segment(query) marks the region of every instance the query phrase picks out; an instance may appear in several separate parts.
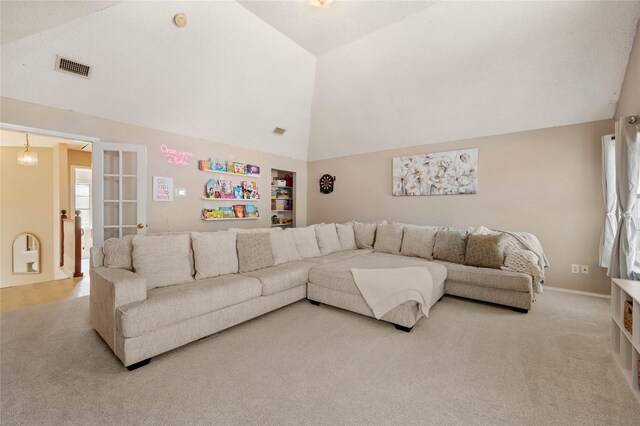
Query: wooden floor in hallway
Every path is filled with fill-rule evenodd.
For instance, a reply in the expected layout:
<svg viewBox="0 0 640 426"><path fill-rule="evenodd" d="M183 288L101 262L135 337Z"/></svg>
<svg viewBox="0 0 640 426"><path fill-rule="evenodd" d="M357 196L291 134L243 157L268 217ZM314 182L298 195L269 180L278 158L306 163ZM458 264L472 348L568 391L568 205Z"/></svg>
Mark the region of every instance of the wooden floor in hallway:
<svg viewBox="0 0 640 426"><path fill-rule="evenodd" d="M43 282L0 289L0 312L2 312L40 304L45 304L89 295L90 289L88 272L83 278L70 278Z"/></svg>

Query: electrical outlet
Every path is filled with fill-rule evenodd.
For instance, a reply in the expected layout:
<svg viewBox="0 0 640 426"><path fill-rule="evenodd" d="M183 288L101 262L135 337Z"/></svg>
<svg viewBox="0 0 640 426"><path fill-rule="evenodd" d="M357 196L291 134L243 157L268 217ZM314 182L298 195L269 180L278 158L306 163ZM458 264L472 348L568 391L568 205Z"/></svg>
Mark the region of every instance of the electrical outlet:
<svg viewBox="0 0 640 426"><path fill-rule="evenodd" d="M577 264L572 264L571 267L571 272L576 274L580 272L580 266Z"/></svg>
<svg viewBox="0 0 640 426"><path fill-rule="evenodd" d="M581 272L583 274L589 274L589 266L587 265L581 265L580 273Z"/></svg>

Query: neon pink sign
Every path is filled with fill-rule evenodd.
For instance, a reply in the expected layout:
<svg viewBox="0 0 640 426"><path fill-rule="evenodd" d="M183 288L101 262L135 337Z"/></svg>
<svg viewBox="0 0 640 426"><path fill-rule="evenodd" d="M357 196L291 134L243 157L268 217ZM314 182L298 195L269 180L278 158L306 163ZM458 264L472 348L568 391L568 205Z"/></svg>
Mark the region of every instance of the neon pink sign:
<svg viewBox="0 0 640 426"><path fill-rule="evenodd" d="M184 166L190 165L189 160L193 155L193 153L188 151L180 151L176 149L168 147L166 144L162 144L160 148L164 156L167 163L172 164Z"/></svg>

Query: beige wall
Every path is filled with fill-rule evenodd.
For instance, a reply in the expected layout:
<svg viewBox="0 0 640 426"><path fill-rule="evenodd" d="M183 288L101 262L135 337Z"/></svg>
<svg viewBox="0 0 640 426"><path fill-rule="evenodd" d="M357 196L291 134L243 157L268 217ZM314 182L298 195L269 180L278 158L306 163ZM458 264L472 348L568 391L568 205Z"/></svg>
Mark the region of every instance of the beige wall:
<svg viewBox="0 0 640 426"><path fill-rule="evenodd" d="M273 155L253 150L234 147L230 145L188 137L73 112L1 97L2 122L99 138L103 141L140 144L147 146L148 171L147 176L147 203L149 232L196 230L200 231L223 229L230 227L249 227L270 226L270 168L295 171L299 190L296 194L296 222L298 226L305 226L307 217L306 182L307 162ZM204 193L204 186L209 179L222 176L197 171L197 159L216 157L257 164L261 167L261 177L256 179L262 199L257 202L262 218L255 221L240 221L206 222L200 220L201 208L215 204L199 199ZM151 183L152 176L165 176L174 178L174 188L187 188L188 194L186 198L174 198L173 202L152 202ZM194 153L190 166L179 166L167 164L160 150L162 144L181 150L190 151ZM236 177L234 181L241 181L242 177Z"/></svg>
<svg viewBox="0 0 640 426"><path fill-rule="evenodd" d="M605 120L591 123L399 149L310 162L308 166L308 223L381 219L418 224L448 225L462 228L483 225L493 228L534 233L540 240L552 265L547 271L546 285L606 294L610 291L605 271L597 266L599 241L604 218L601 190L601 136L613 132L612 120ZM454 196L394 197L391 193L392 171L392 157L397 156L442 151L473 147L479 148L478 194ZM318 179L325 173L337 176L334 192L328 196L319 192ZM590 265L590 275L571 274L571 263Z"/></svg>
<svg viewBox="0 0 640 426"><path fill-rule="evenodd" d="M53 234L54 224L52 215L54 198L53 183L54 170L53 149L49 148L30 148L39 155L39 164L35 167L25 167L17 164L17 152L23 149L22 147L1 147L0 152L0 252L0 287L5 287L25 284L54 279L53 261L54 257L54 239ZM23 232L31 232L39 238L41 245L41 260L42 274L12 275L11 252L12 242L16 235Z"/></svg>
<svg viewBox="0 0 640 426"><path fill-rule="evenodd" d="M628 62L624 80L620 94L615 119L621 116L640 115L640 24L637 30L636 36Z"/></svg>

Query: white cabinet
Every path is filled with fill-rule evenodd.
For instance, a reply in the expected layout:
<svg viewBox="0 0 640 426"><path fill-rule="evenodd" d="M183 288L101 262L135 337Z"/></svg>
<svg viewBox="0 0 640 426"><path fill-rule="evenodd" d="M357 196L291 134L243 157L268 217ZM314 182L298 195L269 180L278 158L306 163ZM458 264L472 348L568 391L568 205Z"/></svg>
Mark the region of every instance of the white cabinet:
<svg viewBox="0 0 640 426"><path fill-rule="evenodd" d="M640 378L638 374L640 358L640 281L635 281L619 279L613 279L611 285L611 348L627 381L631 386L636 397L640 399ZM624 305L627 300L631 301L633 306L632 311L633 313L632 334L625 328L624 321Z"/></svg>

